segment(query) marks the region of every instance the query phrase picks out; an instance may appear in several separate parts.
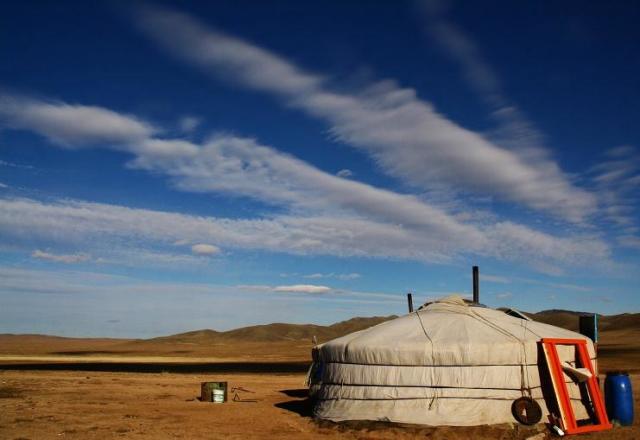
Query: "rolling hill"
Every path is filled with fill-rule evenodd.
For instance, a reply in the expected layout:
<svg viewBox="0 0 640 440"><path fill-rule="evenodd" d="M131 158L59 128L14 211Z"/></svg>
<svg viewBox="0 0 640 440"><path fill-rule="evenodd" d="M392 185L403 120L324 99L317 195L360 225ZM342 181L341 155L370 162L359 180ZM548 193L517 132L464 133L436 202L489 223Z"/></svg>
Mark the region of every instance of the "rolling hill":
<svg viewBox="0 0 640 440"><path fill-rule="evenodd" d="M309 359L313 336L320 343L356 331L367 328L395 317L395 316L381 317L359 317L326 326L309 324L296 324L276 323L246 327L225 331L205 329L150 339L122 339L70 338L42 335L0 335L0 356L17 355L21 356L112 357L168 356L172 357L251 361L279 361L304 360ZM622 355L625 359L640 363L640 313L600 317L601 355L614 361ZM548 310L527 314L534 320L576 331L580 312L563 310Z"/></svg>

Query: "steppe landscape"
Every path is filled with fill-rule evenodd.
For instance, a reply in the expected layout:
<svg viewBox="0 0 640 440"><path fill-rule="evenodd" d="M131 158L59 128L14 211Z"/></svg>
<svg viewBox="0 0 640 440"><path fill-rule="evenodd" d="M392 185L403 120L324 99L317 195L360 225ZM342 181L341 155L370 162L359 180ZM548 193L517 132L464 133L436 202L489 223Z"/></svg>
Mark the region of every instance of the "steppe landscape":
<svg viewBox="0 0 640 440"><path fill-rule="evenodd" d="M313 336L323 341L382 322L390 317L357 318L330 326L275 324L250 327L224 332L205 330L146 340L96 339L76 339L37 335L1 335L0 343L0 438L13 440L60 438L83 439L116 438L139 438L143 439L194 438L342 438L365 439L398 438L463 439L526 439L538 434L551 438L551 434L541 428L503 425L461 428L404 426L382 423L331 423L314 421L304 385L305 373L309 363ZM610 370L624 369L632 373L634 390L640 390L640 314L603 316L600 323L599 366L601 375ZM201 381L229 381L229 402L221 405L199 402ZM577 313L553 310L530 315L533 319L575 330L577 326ZM633 427L616 427L611 431L586 435L580 438L617 439L640 439L640 427L637 418ZM635 393L636 414L640 408L640 393Z"/></svg>
<svg viewBox="0 0 640 440"><path fill-rule="evenodd" d="M640 1L284 0L93 0L0 0L0 440L95 439L337 439L540 440L554 438L557 424L572 433L592 430L576 439L640 439ZM630 426L609 426L597 394L607 381L610 418ZM587 330L595 312L599 314L599 338ZM596 350L596 370L583 369ZM582 323L582 337L539 322L576 331ZM631 398L623 371L628 373L636 396Z"/></svg>

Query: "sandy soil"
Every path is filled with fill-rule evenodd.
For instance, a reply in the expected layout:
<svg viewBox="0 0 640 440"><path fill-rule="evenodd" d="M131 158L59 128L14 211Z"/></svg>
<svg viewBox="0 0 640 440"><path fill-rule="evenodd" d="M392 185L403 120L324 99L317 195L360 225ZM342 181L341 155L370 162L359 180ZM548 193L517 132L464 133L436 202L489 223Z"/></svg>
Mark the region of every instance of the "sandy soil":
<svg viewBox="0 0 640 440"><path fill-rule="evenodd" d="M462 428L401 426L378 423L357 423L337 424L315 422L310 416L311 406L305 395L303 374L226 374L212 375L162 373L158 374L62 371L0 371L0 438L9 440L28 439L93 439L116 438L167 439L226 438L230 439L287 438L303 439L320 438L371 439L393 438L468 439L526 439L539 433L538 429L504 425ZM203 403L197 400L200 381L227 380L230 387L241 387L254 393L239 391L237 396L245 402L230 401L224 404ZM581 436L585 439L640 439L640 425L637 420L632 428L616 428L612 431ZM640 375L633 375L633 387L640 390ZM640 402L636 396L636 412L640 410Z"/></svg>

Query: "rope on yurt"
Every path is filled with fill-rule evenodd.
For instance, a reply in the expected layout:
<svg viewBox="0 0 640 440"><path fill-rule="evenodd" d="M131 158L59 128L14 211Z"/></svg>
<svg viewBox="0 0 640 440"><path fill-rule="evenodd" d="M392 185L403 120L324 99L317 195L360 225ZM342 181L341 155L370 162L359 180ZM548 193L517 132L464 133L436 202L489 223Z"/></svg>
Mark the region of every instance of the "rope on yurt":
<svg viewBox="0 0 640 440"><path fill-rule="evenodd" d="M527 392L531 398L532 394L528 376L528 369L526 353L526 345L523 338L519 338L512 333L487 319L478 313L469 308L469 315L482 322L486 325L503 334L514 339L519 343L522 350L520 367L521 373L521 391L523 395ZM525 322L524 328L526 333L527 328Z"/></svg>
<svg viewBox="0 0 640 440"><path fill-rule="evenodd" d="M526 385L526 387L520 391L522 391L523 396L527 393L529 398L533 398L530 384L529 379L528 361L527 358L526 347L524 341L526 336L528 321L524 320L521 324L524 329L522 341L522 345L524 356L524 369L523 373L526 381L523 381L523 385Z"/></svg>
<svg viewBox="0 0 640 440"><path fill-rule="evenodd" d="M431 388L433 391L433 395L428 407L430 411L438 396L438 389L435 385L435 367L434 362L435 356L433 340L432 340L427 331L418 310L416 310L415 313L419 321L424 334L430 343L431 349L431 384Z"/></svg>
<svg viewBox="0 0 640 440"><path fill-rule="evenodd" d="M525 360L525 365L527 385L526 390L528 397L533 398L532 393L532 388L529 379L530 378L529 373L529 368L528 370L529 365L526 354L526 348L523 341L523 349ZM531 322L523 319L521 325L524 329L523 336L523 340L524 342L527 330L534 335L540 340L542 339L542 336L538 334L529 328L528 327L528 323ZM525 391L523 390L523 396Z"/></svg>

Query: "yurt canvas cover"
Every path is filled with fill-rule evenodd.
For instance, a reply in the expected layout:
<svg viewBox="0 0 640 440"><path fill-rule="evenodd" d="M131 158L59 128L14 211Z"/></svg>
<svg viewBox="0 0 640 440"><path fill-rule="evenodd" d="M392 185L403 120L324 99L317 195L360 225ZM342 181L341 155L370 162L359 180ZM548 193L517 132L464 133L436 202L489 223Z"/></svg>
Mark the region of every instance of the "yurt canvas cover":
<svg viewBox="0 0 640 440"><path fill-rule="evenodd" d="M459 426L515 422L510 408L515 399L525 396L534 398L542 408L544 423L548 414L547 403L553 401L551 384L547 383L546 363L538 342L543 338L562 338L585 339L592 362L595 358L593 343L585 336L554 326L510 316L498 310L468 305L459 297L449 297L430 304L412 313L367 329L341 337L318 346L313 350L314 364L310 378L311 392L318 399L313 411L316 417L333 421L354 420L377 420L415 424ZM567 375L566 380L578 420L587 417L586 407L581 403L580 387ZM561 360L575 366L575 348L569 346L557 348Z"/></svg>

